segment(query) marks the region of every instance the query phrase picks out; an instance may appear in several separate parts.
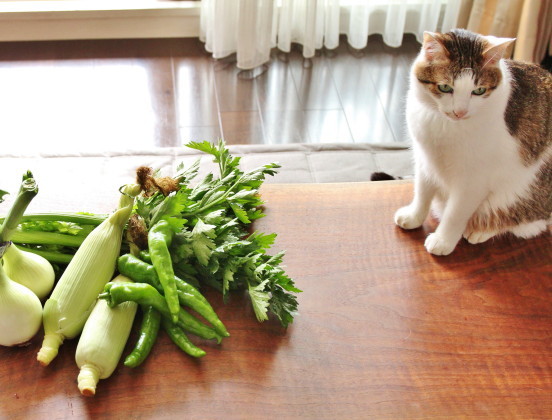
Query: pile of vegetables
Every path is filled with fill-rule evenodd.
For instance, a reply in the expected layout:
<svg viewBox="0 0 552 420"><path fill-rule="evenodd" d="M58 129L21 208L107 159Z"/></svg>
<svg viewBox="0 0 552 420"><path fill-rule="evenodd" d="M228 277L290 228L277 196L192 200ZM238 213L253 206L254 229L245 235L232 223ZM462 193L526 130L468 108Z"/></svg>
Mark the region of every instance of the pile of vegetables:
<svg viewBox="0 0 552 420"><path fill-rule="evenodd" d="M297 310L296 293L300 292L282 268L283 252L270 256L267 252L277 235L251 232L251 222L264 216L259 190L266 176L276 175L279 165L272 163L244 173L239 166L240 158L231 156L223 141L215 145L208 142L190 143L186 146L212 155L219 168L218 177L211 173L197 182L200 159L189 167L179 166L174 176L162 177L150 167L137 168L136 183L122 186L118 209L110 215L59 213L24 215L25 209L38 190L30 172L24 176L21 190L0 229L0 345L11 346L29 341L44 326L44 339L36 360L47 366L56 356L64 340L79 337L76 353L76 362L80 369L78 385L82 395L94 395L98 381L110 376L121 358L138 309L142 315L135 347L124 359L125 366L136 367L146 359L154 344L159 331L163 329L177 346L192 357L201 357L207 354L190 339L190 335L219 343L230 334L200 290L211 286L221 293L225 302L235 290L246 291L258 321L266 321L271 313L285 328L291 323ZM18 334L9 335L7 326L16 319L25 326L17 326ZM59 277L54 286L54 267Z"/></svg>

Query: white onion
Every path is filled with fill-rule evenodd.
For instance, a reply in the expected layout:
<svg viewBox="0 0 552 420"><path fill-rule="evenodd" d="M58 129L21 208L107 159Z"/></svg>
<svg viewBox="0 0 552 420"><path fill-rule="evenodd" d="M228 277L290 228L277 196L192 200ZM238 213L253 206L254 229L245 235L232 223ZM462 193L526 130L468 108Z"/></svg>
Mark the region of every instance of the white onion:
<svg viewBox="0 0 552 420"><path fill-rule="evenodd" d="M32 339L39 330L41 326L42 316L42 306L40 300L31 290L24 286L11 280L0 265L0 345L5 346L12 346L25 343Z"/></svg>
<svg viewBox="0 0 552 420"><path fill-rule="evenodd" d="M33 253L21 250L13 244L8 247L3 258L5 271L9 278L16 282L25 286L35 293L42 301L52 290L54 284L55 274L54 270L50 262L43 257Z"/></svg>

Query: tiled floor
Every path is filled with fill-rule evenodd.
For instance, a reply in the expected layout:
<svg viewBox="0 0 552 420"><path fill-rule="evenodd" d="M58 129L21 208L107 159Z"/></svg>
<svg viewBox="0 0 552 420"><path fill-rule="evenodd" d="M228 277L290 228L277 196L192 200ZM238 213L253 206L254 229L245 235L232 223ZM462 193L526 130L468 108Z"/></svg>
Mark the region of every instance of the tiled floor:
<svg viewBox="0 0 552 420"><path fill-rule="evenodd" d="M408 35L400 49L386 47L376 35L363 51L351 51L344 42L336 51L323 51L315 58L305 61L298 50L284 55L275 52L266 72L252 79L237 69L231 59L214 61L197 39L171 39L2 43L0 47L0 136L4 150L64 151L178 146L190 140L215 140L222 136L228 144L246 144L304 142L338 142L403 143L409 141L404 130L403 113L409 67L420 45Z"/></svg>
<svg viewBox="0 0 552 420"><path fill-rule="evenodd" d="M235 68L220 70L215 63L214 74L224 137L232 142L248 136L251 143L324 142L362 142L381 143L404 142L408 140L404 128L404 99L408 83L408 72L419 46L413 38L407 37L401 49L394 49L384 46L379 37L373 37L364 51L351 51L344 42L336 51L323 51L310 61L305 61L297 50L280 59L281 54L274 54L268 70L254 80L235 80L239 70ZM250 121L251 132L245 132L233 129L244 120ZM241 96L242 100L235 100ZM249 99L244 101L243 96Z"/></svg>

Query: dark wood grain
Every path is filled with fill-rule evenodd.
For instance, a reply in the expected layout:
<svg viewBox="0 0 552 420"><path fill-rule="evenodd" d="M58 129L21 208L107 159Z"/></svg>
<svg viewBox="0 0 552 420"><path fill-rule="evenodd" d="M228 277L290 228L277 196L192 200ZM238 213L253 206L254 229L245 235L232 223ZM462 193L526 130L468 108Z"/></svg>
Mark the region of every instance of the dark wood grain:
<svg viewBox="0 0 552 420"><path fill-rule="evenodd" d="M391 221L395 209L411 200L411 183L380 182L351 184L265 185L262 190L267 216L254 225L257 230L279 233L273 251L285 249L287 272L304 292L299 295L300 314L286 331L273 320L257 323L244 295L233 295L226 306L216 293L206 293L232 335L219 346L198 341L209 353L199 361L183 355L162 335L146 365L133 370L120 366L110 378L101 382L95 398L80 397L76 386L75 341L67 342L51 366L42 369L34 361L40 337L24 348L0 348L0 419L61 418L334 419L550 419L552 410L552 240L550 234L524 241L507 236L475 247L463 241L449 257L433 257L423 249L423 238L436 224L430 220L420 229L405 233Z"/></svg>
<svg viewBox="0 0 552 420"><path fill-rule="evenodd" d="M404 105L410 61L418 46L413 36L407 35L402 48L385 47L380 36L371 36L365 50L350 52L345 39L335 51L322 50L311 60L305 61L300 50L294 47L289 54L274 52L266 71L249 80L237 69L233 57L215 61L197 38L170 39L95 40L0 43L0 109L1 113L0 137L10 140L3 147L15 152L32 150L36 152L95 150L179 146L187 141L218 140L221 136L230 144L318 142L403 142L408 140L404 126Z"/></svg>

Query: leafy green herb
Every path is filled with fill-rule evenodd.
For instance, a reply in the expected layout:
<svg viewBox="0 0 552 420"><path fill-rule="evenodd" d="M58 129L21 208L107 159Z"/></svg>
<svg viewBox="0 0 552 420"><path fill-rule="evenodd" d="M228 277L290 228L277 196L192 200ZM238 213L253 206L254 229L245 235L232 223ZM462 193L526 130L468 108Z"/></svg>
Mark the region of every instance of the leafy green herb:
<svg viewBox="0 0 552 420"><path fill-rule="evenodd" d="M283 252L271 257L266 252L274 242L276 235L248 231L252 222L264 216L259 189L266 176L274 176L280 166L274 162L244 173L239 166L240 158L231 156L223 141L219 141L217 145L207 142L189 142L188 147L212 155L219 168L218 177L211 172L192 186L199 170L199 160L187 168L181 164L177 169L176 179L180 188L166 196L160 191L137 199L136 212L144 221L147 229L161 219L169 221L175 233L170 249L174 270L178 275L191 276L218 289L226 301L231 291L242 290L247 292L257 319L264 322L272 312L285 327L289 325L297 311L297 301L294 294L301 292L285 273L282 267Z"/></svg>

